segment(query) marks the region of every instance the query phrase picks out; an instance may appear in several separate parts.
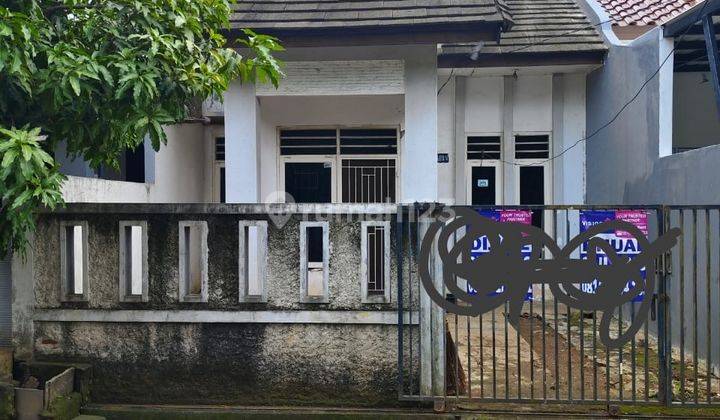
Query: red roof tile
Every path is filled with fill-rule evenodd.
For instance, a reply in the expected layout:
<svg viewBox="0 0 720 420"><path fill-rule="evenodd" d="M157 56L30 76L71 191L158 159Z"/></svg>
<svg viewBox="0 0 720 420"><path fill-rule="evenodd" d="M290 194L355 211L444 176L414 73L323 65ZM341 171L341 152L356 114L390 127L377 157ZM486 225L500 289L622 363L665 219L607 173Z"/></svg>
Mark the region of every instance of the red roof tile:
<svg viewBox="0 0 720 420"><path fill-rule="evenodd" d="M622 26L636 25L640 26L645 25L660 25L683 13L702 1L703 0L597 0L599 4L603 7L613 21L613 25Z"/></svg>

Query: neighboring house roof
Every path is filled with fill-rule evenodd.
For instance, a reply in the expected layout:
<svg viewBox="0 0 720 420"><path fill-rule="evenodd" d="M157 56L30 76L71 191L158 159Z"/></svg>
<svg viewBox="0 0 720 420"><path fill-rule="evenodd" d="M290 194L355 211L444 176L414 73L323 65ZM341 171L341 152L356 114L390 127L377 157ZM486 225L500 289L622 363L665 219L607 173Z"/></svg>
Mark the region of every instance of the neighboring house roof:
<svg viewBox="0 0 720 420"><path fill-rule="evenodd" d="M636 25L641 26L648 25L655 26L660 25L680 15L702 1L703 0L596 0L608 14L614 26L623 26Z"/></svg>
<svg viewBox="0 0 720 420"><path fill-rule="evenodd" d="M439 32L444 30L449 32L472 31L476 37L480 36L481 30L493 34L511 25L512 21L501 0L378 0L364 1L320 0L312 1L260 0L256 1L238 0L233 7L234 11L231 16L231 29L248 28L261 32L288 38L304 37L313 32L322 34L342 32L342 35L355 34L383 34L428 31Z"/></svg>
<svg viewBox="0 0 720 420"><path fill-rule="evenodd" d="M547 60L554 56L574 57L577 62L602 62L607 49L599 33L575 0L504 0L514 22L510 29L502 34L499 43L486 43L478 50L478 44L454 44L442 45L441 66L448 67L462 65L463 60L467 66L478 66L521 65L530 60L543 59ZM467 61L477 56L473 63Z"/></svg>

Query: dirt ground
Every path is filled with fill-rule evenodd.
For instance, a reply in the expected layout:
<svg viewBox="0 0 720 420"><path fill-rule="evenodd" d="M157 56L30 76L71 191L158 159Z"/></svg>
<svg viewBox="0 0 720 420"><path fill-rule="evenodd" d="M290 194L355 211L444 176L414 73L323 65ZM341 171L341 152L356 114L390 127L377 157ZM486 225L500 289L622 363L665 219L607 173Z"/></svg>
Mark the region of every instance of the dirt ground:
<svg viewBox="0 0 720 420"><path fill-rule="evenodd" d="M467 317L448 314L446 320L452 342L456 343L459 363L452 366L459 372L448 372L451 381L455 375L462 377L459 370L463 370L467 382L463 395L474 398L497 399L573 400L658 401L658 365L657 340L642 327L631 344L608 352L598 338L597 329L600 319L593 318L593 314L583 314L559 304L556 313L553 301L546 301L545 318L541 316L540 303L535 302L532 311L527 303L518 330L507 322L504 307L478 317ZM686 359L684 383L680 381L680 356L673 351L674 396L677 401L684 395L687 400L695 398L694 361ZM708 375L706 366L699 360L697 383L699 401L719 400L720 378L712 374ZM621 324L614 319L611 336L615 335ZM709 394L707 383L709 375L710 379ZM624 329L629 324L623 320Z"/></svg>

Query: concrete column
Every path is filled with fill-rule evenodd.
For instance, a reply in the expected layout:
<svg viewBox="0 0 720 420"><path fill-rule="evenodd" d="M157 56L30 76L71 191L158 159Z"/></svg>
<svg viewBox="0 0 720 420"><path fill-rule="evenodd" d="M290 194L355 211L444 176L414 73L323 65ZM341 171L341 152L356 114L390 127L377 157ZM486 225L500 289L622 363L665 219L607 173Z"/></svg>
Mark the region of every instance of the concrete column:
<svg viewBox="0 0 720 420"><path fill-rule="evenodd" d="M259 131L258 127L259 105L255 93L255 85L248 83L242 84L238 81L231 84L225 95L224 109L225 125L226 202L231 203L256 203L260 202L259 191L259 169L258 148Z"/></svg>
<svg viewBox="0 0 720 420"><path fill-rule="evenodd" d="M504 76L504 83L503 130L502 154L507 161L514 161L513 156L514 150L513 146L514 142L514 103L515 81L514 77L510 76ZM509 164L502 164L503 178L503 202L498 204L513 205L520 204L515 201L515 169L513 165Z"/></svg>
<svg viewBox="0 0 720 420"><path fill-rule="evenodd" d="M466 100L466 76L456 77L455 88L455 157L454 161L455 169L455 203L459 205L463 205L469 202L467 195L467 183L469 182L466 178L465 168L466 164L466 132L465 130L466 124L465 120L466 116L465 106Z"/></svg>
<svg viewBox="0 0 720 420"><path fill-rule="evenodd" d="M552 98L553 108L552 156L567 150L561 157L553 160L553 204L583 204L585 200L585 142L575 143L586 136L586 121L585 104L586 100L585 83L585 76L581 74L555 74L553 78Z"/></svg>
<svg viewBox="0 0 720 420"><path fill-rule="evenodd" d="M423 46L407 47L408 54L405 59L405 133L402 141L400 167L401 201L407 203L416 202L437 202L438 190L437 143L438 112L437 107L437 55L436 46Z"/></svg>

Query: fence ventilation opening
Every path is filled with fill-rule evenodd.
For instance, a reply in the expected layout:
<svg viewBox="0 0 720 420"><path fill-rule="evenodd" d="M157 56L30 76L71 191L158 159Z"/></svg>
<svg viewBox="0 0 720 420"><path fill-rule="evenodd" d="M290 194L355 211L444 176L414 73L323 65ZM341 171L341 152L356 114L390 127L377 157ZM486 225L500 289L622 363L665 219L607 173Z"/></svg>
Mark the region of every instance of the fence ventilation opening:
<svg viewBox="0 0 720 420"><path fill-rule="evenodd" d="M301 222L301 275L302 279L301 286L301 295L305 302L327 302L328 294L328 263L329 247L328 222Z"/></svg>
<svg viewBox="0 0 720 420"><path fill-rule="evenodd" d="M308 245L307 243L308 267L308 296L314 297L323 295L323 271L324 267L323 262L323 234L322 227L308 227L307 230Z"/></svg>
<svg viewBox="0 0 720 420"><path fill-rule="evenodd" d="M87 222L65 222L61 224L61 241L62 245L61 254L61 265L62 293L64 299L70 301L85 300L87 291Z"/></svg>
<svg viewBox="0 0 720 420"><path fill-rule="evenodd" d="M181 301L192 302L203 302L207 301L207 227L206 222L180 222L180 271Z"/></svg>
<svg viewBox="0 0 720 420"><path fill-rule="evenodd" d="M389 285L390 257L389 247L390 227L389 222L385 221L368 221L362 222L361 259L361 277L363 282L362 287L362 298L364 303L381 303L390 301Z"/></svg>
<svg viewBox="0 0 720 420"><path fill-rule="evenodd" d="M267 221L241 221L239 224L239 268L240 272L239 293L240 302L262 302L266 301L265 281L265 276L267 252Z"/></svg>
<svg viewBox="0 0 720 420"><path fill-rule="evenodd" d="M148 291L147 242L147 223L143 221L137 222L120 222L120 244L121 248L120 257L120 300L124 302L137 301L147 301Z"/></svg>

